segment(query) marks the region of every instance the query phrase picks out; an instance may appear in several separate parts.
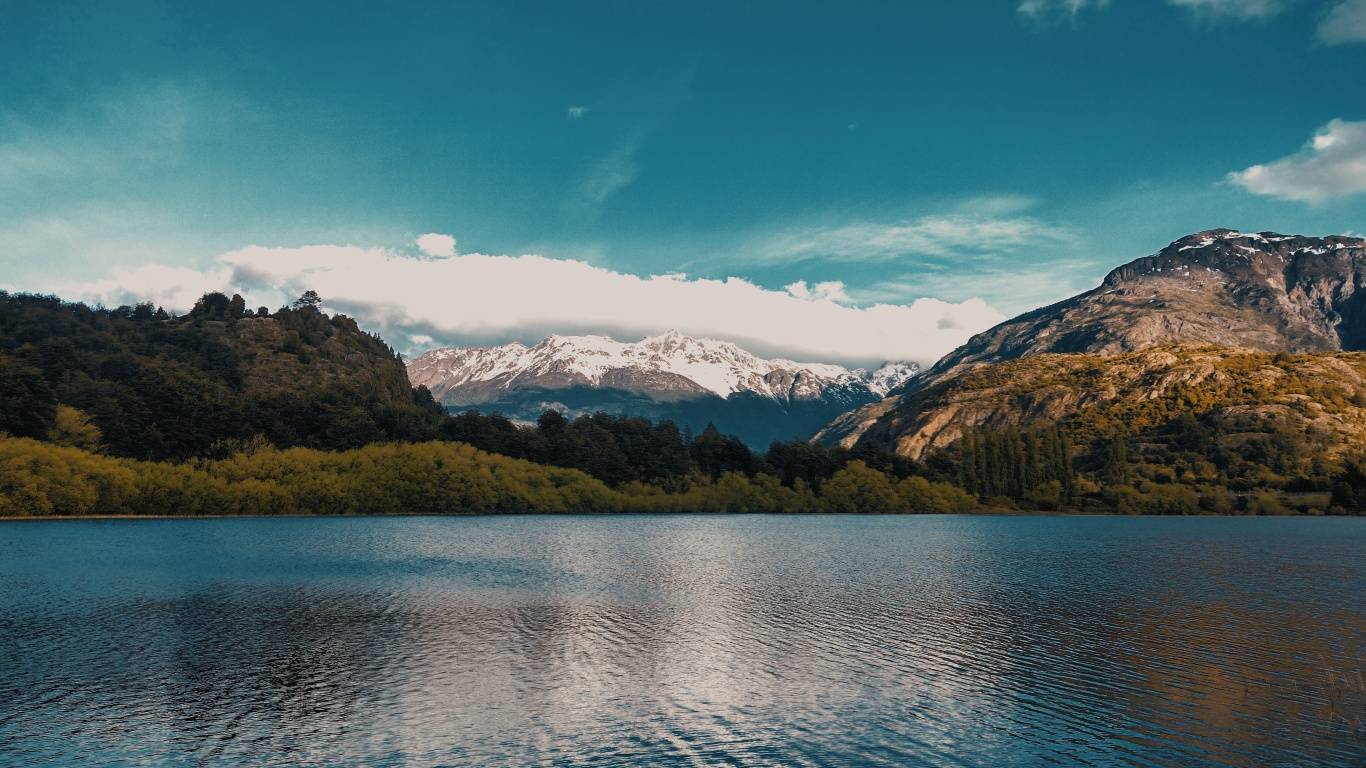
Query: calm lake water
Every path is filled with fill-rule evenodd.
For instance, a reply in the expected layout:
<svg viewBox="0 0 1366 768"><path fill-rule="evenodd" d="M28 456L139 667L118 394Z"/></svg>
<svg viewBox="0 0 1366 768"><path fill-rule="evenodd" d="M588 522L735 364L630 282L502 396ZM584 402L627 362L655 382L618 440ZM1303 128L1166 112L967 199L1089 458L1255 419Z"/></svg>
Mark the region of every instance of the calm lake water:
<svg viewBox="0 0 1366 768"><path fill-rule="evenodd" d="M498 517L42 522L0 524L0 764L8 766L227 765L529 765L1360 766L1366 763L1361 675L1366 666L1366 519L1151 519L1027 517L516 516Z"/></svg>

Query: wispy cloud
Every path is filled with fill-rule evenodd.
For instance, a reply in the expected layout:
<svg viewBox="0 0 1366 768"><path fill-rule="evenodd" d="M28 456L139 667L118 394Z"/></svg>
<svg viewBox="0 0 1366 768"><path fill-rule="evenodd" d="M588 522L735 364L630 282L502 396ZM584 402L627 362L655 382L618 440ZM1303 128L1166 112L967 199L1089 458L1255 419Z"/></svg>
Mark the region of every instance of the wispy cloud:
<svg viewBox="0 0 1366 768"><path fill-rule="evenodd" d="M849 292L852 299L864 303L880 302L903 303L924 296L936 296L953 302L970 297L984 297L995 307L1008 314L1014 314L1050 304L1094 287L1104 275L1104 269L1087 260L1064 258L1035 261L1025 264L1009 261L998 263L976 263L971 270L955 269L951 265L929 264Z"/></svg>
<svg viewBox="0 0 1366 768"><path fill-rule="evenodd" d="M352 246L318 245L293 248L251 246L221 255L208 269L196 270L150 265L86 281L41 287L67 296L112 305L148 300L184 310L200 292L212 289L239 291L253 303L275 305L310 288L321 293L328 307L351 314L401 348L434 343L480 343L535 339L552 332L598 332L631 339L673 328L695 334L732 340L764 354L780 354L797 359L868 364L890 359L931 362L1004 317L978 298L954 303L926 297L906 304L851 305L842 284L795 282L783 290L768 289L741 278L699 279L677 274L642 276L596 267L583 262L532 255L508 256L465 254L443 259L422 258L416 253Z"/></svg>
<svg viewBox="0 0 1366 768"><path fill-rule="evenodd" d="M1285 9L1288 0L1166 0L1167 4L1185 9L1199 16L1241 19L1257 19L1272 16ZM1017 7L1019 14L1033 21L1042 21L1064 19L1074 20L1086 9L1101 9L1110 6L1110 0L1021 0Z"/></svg>
<svg viewBox="0 0 1366 768"><path fill-rule="evenodd" d="M644 130L636 130L626 137L609 153L592 164L579 182L570 203L572 212L590 221L600 217L605 203L613 196L634 182L639 174L637 156L644 142Z"/></svg>
<svg viewBox="0 0 1366 768"><path fill-rule="evenodd" d="M1254 194L1311 203L1320 203L1333 199L1366 192L1366 121L1352 122L1336 119L1319 129L1300 151L1270 163L1254 165L1246 169L1229 174L1229 181Z"/></svg>
<svg viewBox="0 0 1366 768"><path fill-rule="evenodd" d="M1283 11L1286 7L1285 0L1166 0L1169 4L1187 9L1197 14L1212 17L1243 19L1258 19L1270 17Z"/></svg>
<svg viewBox="0 0 1366 768"><path fill-rule="evenodd" d="M1342 0L1329 11L1318 26L1318 36L1321 41L1331 45L1366 42L1366 0Z"/></svg>
<svg viewBox="0 0 1366 768"><path fill-rule="evenodd" d="M51 180L69 180L125 171L131 165L171 160L182 151L188 128L197 113L197 93L183 85L170 82L117 89L40 120L0 112L0 186L7 187L33 184Z"/></svg>
<svg viewBox="0 0 1366 768"><path fill-rule="evenodd" d="M567 108L566 114L568 118L572 120L578 120L584 118L589 111L589 107L578 105L572 105Z"/></svg>
<svg viewBox="0 0 1366 768"><path fill-rule="evenodd" d="M1083 10L1089 8L1102 8L1108 6L1110 0L1022 0L1017 7L1018 13L1032 20L1044 20L1052 18L1075 18Z"/></svg>
<svg viewBox="0 0 1366 768"><path fill-rule="evenodd" d="M752 259L761 263L794 262L816 259L831 261L884 262L917 256L939 257L1010 253L1026 247L1073 242L1076 236L1066 228L1048 224L1032 217L1016 214L1009 206L1018 204L1006 198L990 202L1006 214L997 216L989 207L982 210L961 207L946 213L927 215L901 220L867 220L830 226L802 226L770 235L753 249Z"/></svg>
<svg viewBox="0 0 1366 768"><path fill-rule="evenodd" d="M12 278L26 273L55 272L91 264L127 264L160 257L186 259L207 255L202 246L214 237L212 217L190 222L160 191L156 181L171 178L193 161L191 146L205 136L218 136L260 116L249 101L192 80L130 81L62 102L18 110L0 100L0 264Z"/></svg>

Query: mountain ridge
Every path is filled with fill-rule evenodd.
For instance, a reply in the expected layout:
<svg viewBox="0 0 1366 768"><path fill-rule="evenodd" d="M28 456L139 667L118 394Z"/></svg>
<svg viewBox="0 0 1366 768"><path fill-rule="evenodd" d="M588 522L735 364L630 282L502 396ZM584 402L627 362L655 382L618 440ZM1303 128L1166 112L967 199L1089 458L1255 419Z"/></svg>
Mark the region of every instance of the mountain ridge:
<svg viewBox="0 0 1366 768"><path fill-rule="evenodd" d="M1138 258L1111 270L1096 288L1018 316L976 335L926 371L932 375L967 362L992 362L1043 352L1089 352L1104 354L1135 351L1165 343L1205 343L1267 351L1304 352L1354 350L1366 345L1366 293L1359 292L1366 283L1366 239L1342 235L1317 237L1269 232L1249 233L1219 227L1178 238L1154 254Z"/></svg>
<svg viewBox="0 0 1366 768"><path fill-rule="evenodd" d="M427 351L407 364L414 385L426 385L439 400L469 384L500 381L509 388L528 385L529 378L561 376L576 379L575 383L593 386L627 388L628 371L659 375L684 392L709 392L721 397L745 391L782 400L818 395L816 387L860 383L876 394L884 395L919 370L915 363L887 363L872 371L823 363L804 363L782 358L761 358L728 341L687 336L675 330L633 342L621 342L603 335L550 335L532 347L518 342L488 347L445 347Z"/></svg>
<svg viewBox="0 0 1366 768"><path fill-rule="evenodd" d="M634 342L621 342L606 336L550 336L531 346L516 342L490 347L447 347L429 350L406 364L413 386L426 386L446 407L497 410L515 418L533 419L546 409L583 413L599 410L672 419L699 429L711 420L724 430L731 428L753 444L765 445L772 439L802 437L836 414L879 399L920 371L915 363L888 363L874 370L756 356L730 341L691 337L673 330ZM778 420L765 429L764 420ZM823 421L806 426L819 415Z"/></svg>
<svg viewBox="0 0 1366 768"><path fill-rule="evenodd" d="M867 432L890 419L904 419L909 405L901 399L967 369L1048 353L1109 356L1137 352L1165 345L1206 345L1263 352L1326 353L1366 349L1366 239L1342 235L1318 237L1217 228L1181 237L1152 255L1141 257L1111 270L1096 288L1012 318L969 339L889 398L843 414L822 428L812 440L849 447L858 443Z"/></svg>

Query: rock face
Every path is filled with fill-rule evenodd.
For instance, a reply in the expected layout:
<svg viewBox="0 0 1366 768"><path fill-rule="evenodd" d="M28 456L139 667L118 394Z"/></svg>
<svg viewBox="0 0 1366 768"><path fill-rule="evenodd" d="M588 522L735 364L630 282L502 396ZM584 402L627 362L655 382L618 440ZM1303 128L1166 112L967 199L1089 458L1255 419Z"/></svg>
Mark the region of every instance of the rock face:
<svg viewBox="0 0 1366 768"><path fill-rule="evenodd" d="M909 383L903 396L928 387L967 368L1048 353L1085 353L1115 355L1175 344L1203 344L1275 352L1333 352L1366 348L1366 239L1340 236L1310 237L1216 229L1181 238L1156 253L1114 269L1096 289L1019 316L975 336ZM825 443L851 446L893 413L904 414L911 405L898 399L869 405L832 421L813 438Z"/></svg>
<svg viewBox="0 0 1366 768"><path fill-rule="evenodd" d="M1139 350L1162 344L1201 343L1261 350L1296 352L1355 350L1366 346L1366 241L1362 238L1286 236L1273 233L1247 234L1223 228L1183 237L1152 256L1144 257L1112 270L1099 287L1062 302L1021 315L973 337L930 369L931 377L963 364L998 361L1047 352L1087 352L1110 354Z"/></svg>
<svg viewBox="0 0 1366 768"><path fill-rule="evenodd" d="M700 430L709 421L759 447L773 440L803 438L835 415L878 400L920 371L914 363L889 363L874 371L758 357L732 343L691 337L673 331L629 344L601 336L550 336L532 347L517 343L491 347L446 348L429 351L407 364L413 386L424 385L450 409L475 408L529 421L551 407L573 415L598 411L666 418Z"/></svg>

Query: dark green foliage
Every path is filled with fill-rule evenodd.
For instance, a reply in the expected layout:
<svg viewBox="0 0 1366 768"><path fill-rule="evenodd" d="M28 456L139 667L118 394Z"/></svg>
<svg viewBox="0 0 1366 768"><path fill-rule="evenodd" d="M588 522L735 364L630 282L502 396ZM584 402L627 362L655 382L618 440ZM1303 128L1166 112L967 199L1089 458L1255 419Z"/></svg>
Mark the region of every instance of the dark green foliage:
<svg viewBox="0 0 1366 768"><path fill-rule="evenodd" d="M317 292L313 290L306 290L293 304L293 309L316 308L321 305L322 300Z"/></svg>
<svg viewBox="0 0 1366 768"><path fill-rule="evenodd" d="M646 419L599 413L570 420L554 410L543 413L534 426L521 426L500 415L469 411L449 417L440 427L440 438L466 443L489 452L582 471L615 487L636 481L673 489L684 488L697 479L716 480L729 473L750 477L770 474L784 487L819 490L824 482L854 461L898 479L922 473L912 462L874 446L862 446L853 451L824 447L801 441L773 443L766 454L756 455L736 437L722 434L711 424L694 438L670 421L652 422Z"/></svg>
<svg viewBox="0 0 1366 768"><path fill-rule="evenodd" d="M711 477L715 478L726 472L737 472L752 476L757 468L757 462L747 447L737 438L721 434L714 425L708 424L702 432L691 442L690 455L700 471Z"/></svg>
<svg viewBox="0 0 1366 768"><path fill-rule="evenodd" d="M23 437L42 438L53 425L58 400L39 369L7 355L0 354L0 432Z"/></svg>
<svg viewBox="0 0 1366 768"><path fill-rule="evenodd" d="M1330 499L1331 507L1344 512L1359 513L1366 511L1366 463L1359 459L1346 462L1342 472L1333 480Z"/></svg>
<svg viewBox="0 0 1366 768"><path fill-rule="evenodd" d="M152 459L181 459L210 454L213 446L262 436L274 445L342 449L378 441L434 438L442 412L430 397L413 394L397 355L379 340L360 331L348 317L327 317L311 306L264 316L249 314L241 297L206 294L185 317L172 317L148 304L102 311L48 297L0 294L0 431L41 438L49 428L58 402L88 413L111 455ZM285 366L273 346L286 348L291 357Z"/></svg>
<svg viewBox="0 0 1366 768"><path fill-rule="evenodd" d="M786 487L792 487L798 482L815 489L842 467L846 460L842 452L805 442L774 442L770 447L765 458L766 465Z"/></svg>
<svg viewBox="0 0 1366 768"><path fill-rule="evenodd" d="M1037 500L1046 508L1058 509L1071 503L1075 477L1072 465L1072 450L1068 438L1060 428L1052 427L1020 431L1014 428L974 430L965 435L955 447L958 481L961 486L983 499L1005 498L1017 501Z"/></svg>
<svg viewBox="0 0 1366 768"><path fill-rule="evenodd" d="M1129 467L1127 438L1123 435L1115 435L1099 441L1098 456L1101 466L1099 476L1106 485L1123 485L1129 483Z"/></svg>

